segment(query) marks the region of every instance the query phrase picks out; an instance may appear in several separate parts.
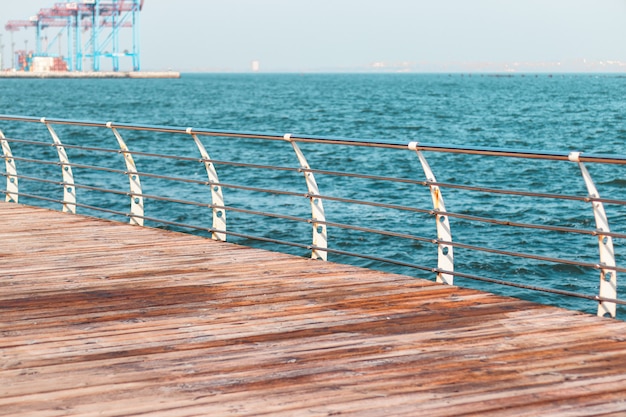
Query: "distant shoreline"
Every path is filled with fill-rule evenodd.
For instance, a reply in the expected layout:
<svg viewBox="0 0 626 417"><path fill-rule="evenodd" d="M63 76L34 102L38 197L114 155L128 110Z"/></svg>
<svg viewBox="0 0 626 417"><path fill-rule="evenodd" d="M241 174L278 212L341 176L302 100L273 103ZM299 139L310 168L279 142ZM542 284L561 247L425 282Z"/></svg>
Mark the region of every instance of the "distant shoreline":
<svg viewBox="0 0 626 417"><path fill-rule="evenodd" d="M53 78L74 79L81 79L85 78L94 79L103 78L101 79L120 78L147 79L161 79L180 78L180 72L171 71L153 72L114 72L110 71L94 72L36 72L14 71L5 71L0 73L0 78L25 78L30 79L34 78L47 79Z"/></svg>
<svg viewBox="0 0 626 417"><path fill-rule="evenodd" d="M626 73L610 72L487 72L390 72L381 71L371 72L246 72L182 71L160 71L118 72L108 71L92 72L36 72L14 71L0 71L0 79L178 79L183 76L206 75L252 75L256 76L273 75L389 75L405 76L410 75L452 76L467 77L492 77L499 78L530 77L590 76L604 76L622 78L626 78Z"/></svg>

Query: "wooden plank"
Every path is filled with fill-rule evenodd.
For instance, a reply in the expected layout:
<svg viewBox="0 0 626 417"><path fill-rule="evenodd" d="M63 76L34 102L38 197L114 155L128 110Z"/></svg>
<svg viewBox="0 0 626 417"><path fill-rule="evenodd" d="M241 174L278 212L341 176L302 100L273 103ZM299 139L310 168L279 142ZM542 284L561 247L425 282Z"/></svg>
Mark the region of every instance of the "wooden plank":
<svg viewBox="0 0 626 417"><path fill-rule="evenodd" d="M174 416L239 415L315 416L340 415L378 416L401 415L455 416L460 415L523 416L620 415L626 413L626 323L475 291L438 285L433 282L238 246L183 234L128 225L1 202L0 305L0 416L118 416L131 415Z"/></svg>

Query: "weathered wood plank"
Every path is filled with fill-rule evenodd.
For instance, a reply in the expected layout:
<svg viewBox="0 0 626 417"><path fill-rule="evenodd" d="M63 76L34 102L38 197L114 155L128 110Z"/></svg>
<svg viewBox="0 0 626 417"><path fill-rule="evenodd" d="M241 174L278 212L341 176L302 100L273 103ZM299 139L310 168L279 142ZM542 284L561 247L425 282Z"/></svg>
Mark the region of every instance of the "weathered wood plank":
<svg viewBox="0 0 626 417"><path fill-rule="evenodd" d="M192 236L4 203L0 205L0 266L3 272L0 288L0 416L121 416L126 415L177 416L244 415L310 416L335 415L383 416L396 415L456 416L460 415L523 416L619 415L626 412L626 323L412 278L226 244Z"/></svg>

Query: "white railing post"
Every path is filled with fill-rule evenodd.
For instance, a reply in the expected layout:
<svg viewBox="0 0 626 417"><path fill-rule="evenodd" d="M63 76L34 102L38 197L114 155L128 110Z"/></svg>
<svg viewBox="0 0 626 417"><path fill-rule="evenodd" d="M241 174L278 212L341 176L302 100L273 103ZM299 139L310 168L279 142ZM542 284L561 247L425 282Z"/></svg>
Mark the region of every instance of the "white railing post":
<svg viewBox="0 0 626 417"><path fill-rule="evenodd" d="M52 137L54 144L56 148L61 165L64 190L63 205L63 212L76 213L76 193L74 179L71 165L70 164L65 150L60 140L53 127L47 122L45 118L40 118L41 123L45 124Z"/></svg>
<svg viewBox="0 0 626 417"><path fill-rule="evenodd" d="M211 191L213 217L212 222L212 227L214 231L212 233L212 240L226 241L226 212L224 208L224 201L222 187L216 184L219 184L219 180L216 169L213 163L210 162L210 157L206 149L196 134L192 133L192 128L187 128L186 132L191 135L201 155L207 174Z"/></svg>
<svg viewBox="0 0 626 417"><path fill-rule="evenodd" d="M327 260L327 251L323 250L327 248L327 230L325 213L322 200L320 197L320 192L313 173L309 171L310 167L303 153L295 141L291 138L291 134L285 134L283 138L291 144L298 160L306 181L308 192L308 196L311 205L312 221L312 242L313 248L311 256L312 259L318 259Z"/></svg>
<svg viewBox="0 0 626 417"><path fill-rule="evenodd" d="M571 152L568 157L570 161L577 163L580 169L590 197L598 235L600 271L599 298L617 299L617 272L613 269L616 265L615 256L612 237L605 234L610 232L608 219L602 202L593 200L600 197L596 187L590 174L582 162L580 162L580 152ZM605 301L599 300L597 315L602 317L608 314L612 317L616 317L616 303Z"/></svg>
<svg viewBox="0 0 626 417"><path fill-rule="evenodd" d="M19 198L18 179L15 160L14 160L10 146L2 131L0 129L0 141L2 148L5 161L7 178L6 195L6 202L13 202L18 203Z"/></svg>
<svg viewBox="0 0 626 417"><path fill-rule="evenodd" d="M454 272L454 262L453 247L448 243L452 242L451 230L448 217L444 214L446 210L442 194L440 188L434 184L436 180L435 176L426 159L423 154L419 151L417 142L411 142L408 146L409 149L415 151L418 157L429 185L436 219L436 225L438 249L438 270L443 271ZM444 272L437 272L437 282L452 285L454 277L453 274Z"/></svg>
<svg viewBox="0 0 626 417"><path fill-rule="evenodd" d="M142 187L133 157L121 135L116 128L112 127L112 122L107 122L106 127L112 130L117 140L125 161L128 178L129 179L131 207L130 214L130 224L142 226L144 225L144 203Z"/></svg>

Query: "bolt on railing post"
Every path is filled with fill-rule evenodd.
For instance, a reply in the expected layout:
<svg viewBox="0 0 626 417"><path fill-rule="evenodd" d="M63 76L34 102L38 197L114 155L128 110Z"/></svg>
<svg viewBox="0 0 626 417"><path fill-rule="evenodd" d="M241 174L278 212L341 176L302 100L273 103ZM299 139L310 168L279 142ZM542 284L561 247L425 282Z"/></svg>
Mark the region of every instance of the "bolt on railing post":
<svg viewBox="0 0 626 417"><path fill-rule="evenodd" d="M308 196L311 205L312 223L312 241L313 249L311 255L311 259L318 259L327 260L327 251L318 248L327 249L327 230L325 213L322 200L320 197L320 192L313 173L309 171L310 167L303 153L295 141L291 138L291 134L285 134L283 138L291 144L298 160L306 181L308 192Z"/></svg>
<svg viewBox="0 0 626 417"><path fill-rule="evenodd" d="M18 203L19 196L18 183L18 179L15 160L13 158L12 152L9 143L1 130L0 131L0 141L2 148L5 161L7 178L6 195L6 202L13 202Z"/></svg>
<svg viewBox="0 0 626 417"><path fill-rule="evenodd" d="M591 200L592 207L598 233L598 237L600 264L600 274L599 297L611 299L617 299L617 272L613 269L607 269L616 266L614 249L612 237L605 234L610 232L608 220L603 204L599 201ZM596 187L590 174L582 162L580 162L580 152L571 152L568 157L569 160L578 164L590 198L595 199L600 197ZM597 315L602 317L608 314L612 317L616 317L616 303L605 301L599 300Z"/></svg>
<svg viewBox="0 0 626 417"><path fill-rule="evenodd" d="M213 230L212 235L212 240L222 241L226 241L226 212L224 208L224 201L222 187L218 185L219 181L218 175L214 164L210 162L210 157L206 149L196 134L192 133L192 128L187 128L186 132L191 135L201 155L207 174L210 185L213 211L212 226Z"/></svg>
<svg viewBox="0 0 626 417"><path fill-rule="evenodd" d="M64 190L63 205L63 212L69 212L75 214L76 212L76 193L72 168L70 164L65 150L54 128L47 122L45 118L40 118L41 123L45 124L48 130L51 135L58 154L61 165Z"/></svg>
<svg viewBox="0 0 626 417"><path fill-rule="evenodd" d="M454 262L453 247L448 243L452 241L451 230L448 217L441 213L445 213L446 209L441 191L437 185L433 185L436 181L435 176L426 159L422 153L418 148L418 142L412 142L408 144L408 148L415 151L418 157L427 180L431 194L436 218L436 225L438 249L438 269L450 272L454 272ZM452 285L454 277L452 273L438 272L436 282Z"/></svg>
<svg viewBox="0 0 626 417"><path fill-rule="evenodd" d="M117 140L125 161L128 178L129 179L131 207L130 214L130 224L142 226L144 225L144 206L143 193L139 175L138 174L134 160L124 140L118 130L112 126L112 122L107 122L106 127L112 130Z"/></svg>

